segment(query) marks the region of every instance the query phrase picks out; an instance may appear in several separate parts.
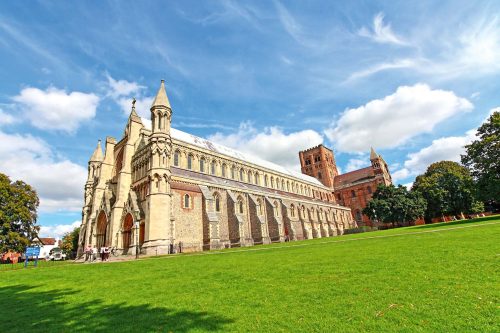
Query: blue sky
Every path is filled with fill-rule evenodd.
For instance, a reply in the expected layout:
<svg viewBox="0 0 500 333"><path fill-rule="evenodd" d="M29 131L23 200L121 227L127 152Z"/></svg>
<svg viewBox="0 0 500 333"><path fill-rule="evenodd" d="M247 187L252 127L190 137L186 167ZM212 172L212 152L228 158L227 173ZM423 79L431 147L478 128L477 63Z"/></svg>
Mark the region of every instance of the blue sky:
<svg viewBox="0 0 500 333"><path fill-rule="evenodd" d="M368 165L368 150L372 145L388 162L396 183L408 184L432 162L445 159L458 161L464 145L472 140L475 130L500 103L498 96L500 89L500 2L496 1L329 1L114 1L0 2L0 171L15 179L22 179L35 186L41 198L39 221L44 235L58 236L79 224L87 162L99 138L122 136L132 97L136 97L139 114L148 118L151 99L158 88L160 79L165 79L174 114L174 127L265 158L292 168L298 168L297 151L322 142L334 149L339 167L344 172Z"/></svg>

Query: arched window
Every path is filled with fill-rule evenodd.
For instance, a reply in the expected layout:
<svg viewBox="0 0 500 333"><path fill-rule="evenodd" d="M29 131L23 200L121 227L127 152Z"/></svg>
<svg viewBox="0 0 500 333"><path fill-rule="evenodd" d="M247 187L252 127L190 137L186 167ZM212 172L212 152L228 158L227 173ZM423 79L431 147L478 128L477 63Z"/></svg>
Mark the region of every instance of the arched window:
<svg viewBox="0 0 500 333"><path fill-rule="evenodd" d="M185 208L190 208L191 204L191 199L189 195L187 194L184 195L183 206Z"/></svg>
<svg viewBox="0 0 500 333"><path fill-rule="evenodd" d="M275 216L279 216L279 206L277 201L275 201L274 204Z"/></svg>
<svg viewBox="0 0 500 333"><path fill-rule="evenodd" d="M368 185L367 190L370 195L372 192L372 190L370 186L369 187Z"/></svg>
<svg viewBox="0 0 500 333"><path fill-rule="evenodd" d="M158 129L162 129L162 116L159 112L158 117Z"/></svg>
<svg viewBox="0 0 500 333"><path fill-rule="evenodd" d="M216 171L216 162L213 160L211 163L211 174L214 175L215 175Z"/></svg>
<svg viewBox="0 0 500 333"><path fill-rule="evenodd" d="M322 179L322 175L321 172L318 172L318 178L321 179Z"/></svg>
<svg viewBox="0 0 500 333"><path fill-rule="evenodd" d="M287 181L287 191L290 192L290 183L291 182Z"/></svg>
<svg viewBox="0 0 500 333"><path fill-rule="evenodd" d="M239 180L243 182L244 180L244 170L242 169L240 169L239 176Z"/></svg>
<svg viewBox="0 0 500 333"><path fill-rule="evenodd" d="M235 179L236 175L235 177L236 172L236 168L234 165L231 170L231 178L234 179Z"/></svg>
<svg viewBox="0 0 500 333"><path fill-rule="evenodd" d="M249 169L247 176L248 183L252 183L252 173Z"/></svg>
<svg viewBox="0 0 500 333"><path fill-rule="evenodd" d="M199 171L201 172L205 172L205 160L203 156L200 160L199 165Z"/></svg>
<svg viewBox="0 0 500 333"><path fill-rule="evenodd" d="M215 210L216 212L220 212L220 196L217 194L214 195L215 206Z"/></svg>
<svg viewBox="0 0 500 333"><path fill-rule="evenodd" d="M242 197L238 197L237 202L237 208L239 213L242 214L243 214L244 210L243 204L243 200Z"/></svg>
<svg viewBox="0 0 500 333"><path fill-rule="evenodd" d="M257 185L259 185L259 174L257 173L255 173L254 178L254 183Z"/></svg>
<svg viewBox="0 0 500 333"><path fill-rule="evenodd" d="M356 197L356 193L353 189L351 192L351 195L353 198Z"/></svg>
<svg viewBox="0 0 500 333"><path fill-rule="evenodd" d="M271 188L274 188L274 177L271 177Z"/></svg>
<svg viewBox="0 0 500 333"><path fill-rule="evenodd" d="M226 164L223 164L221 169L221 173L222 177L226 177L226 171L227 167Z"/></svg>
<svg viewBox="0 0 500 333"><path fill-rule="evenodd" d="M302 214L302 218L306 219L304 218L306 218L306 213L305 208L303 205L301 208Z"/></svg>
<svg viewBox="0 0 500 333"><path fill-rule="evenodd" d="M192 162L193 158L192 154L189 154L187 158L187 167L190 171L192 168Z"/></svg>
<svg viewBox="0 0 500 333"><path fill-rule="evenodd" d="M178 167L179 165L179 157L180 153L179 151L175 151L174 156L174 166Z"/></svg>
<svg viewBox="0 0 500 333"><path fill-rule="evenodd" d="M280 181L278 177L276 179L276 189L280 189Z"/></svg>
<svg viewBox="0 0 500 333"><path fill-rule="evenodd" d="M267 187L268 185L268 177L266 174L264 177L264 186Z"/></svg>
<svg viewBox="0 0 500 333"><path fill-rule="evenodd" d="M300 185L300 194L304 194L303 191L303 185Z"/></svg>
<svg viewBox="0 0 500 333"><path fill-rule="evenodd" d="M295 208L294 204L291 204L290 207L290 215L291 217L295 217Z"/></svg>
<svg viewBox="0 0 500 333"><path fill-rule="evenodd" d="M281 180L281 190L283 190L284 192L285 188L285 181L283 180Z"/></svg>

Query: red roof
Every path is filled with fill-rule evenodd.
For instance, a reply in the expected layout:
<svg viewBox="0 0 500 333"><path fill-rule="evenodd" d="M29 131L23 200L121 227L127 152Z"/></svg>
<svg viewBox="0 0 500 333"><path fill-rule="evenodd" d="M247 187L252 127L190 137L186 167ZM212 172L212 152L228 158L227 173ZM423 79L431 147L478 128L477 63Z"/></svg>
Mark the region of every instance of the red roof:
<svg viewBox="0 0 500 333"><path fill-rule="evenodd" d="M55 245L56 241L56 239L54 238L39 238L40 242L44 245Z"/></svg>
<svg viewBox="0 0 500 333"><path fill-rule="evenodd" d="M357 170L356 170L336 176L334 180L334 186L342 186L350 184L360 180L368 179L374 177L375 175L373 171L372 167L367 167Z"/></svg>

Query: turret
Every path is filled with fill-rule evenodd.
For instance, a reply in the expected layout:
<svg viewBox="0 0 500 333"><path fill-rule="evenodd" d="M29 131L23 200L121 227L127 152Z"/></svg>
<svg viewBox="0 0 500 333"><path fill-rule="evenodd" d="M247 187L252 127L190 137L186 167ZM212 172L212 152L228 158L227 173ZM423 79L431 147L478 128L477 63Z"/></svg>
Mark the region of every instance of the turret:
<svg viewBox="0 0 500 333"><path fill-rule="evenodd" d="M174 243L173 226L173 221L171 218L171 197L170 178L171 174L170 167L170 160L172 145L170 134L170 129L172 112L165 88L164 80L162 79L160 87L151 107L152 132L149 138L149 149L150 163L148 163L149 191L147 195L148 209L146 216L145 227L145 241L142 247L146 253L167 253L170 245Z"/></svg>
<svg viewBox="0 0 500 333"><path fill-rule="evenodd" d="M88 175L87 182L94 182L94 181L99 175L99 171L103 158L102 150L101 145L101 140L98 140L98 142L97 146L92 155L88 163Z"/></svg>
<svg viewBox="0 0 500 333"><path fill-rule="evenodd" d="M170 138L170 129L172 110L166 92L165 87L164 80L161 80L161 85L151 107L152 135L155 136L162 136L166 135Z"/></svg>
<svg viewBox="0 0 500 333"><path fill-rule="evenodd" d="M371 164L374 169L380 169L381 165L380 164L380 157L375 151L373 147L371 147L370 152L370 158Z"/></svg>
<svg viewBox="0 0 500 333"><path fill-rule="evenodd" d="M387 185L392 183L392 179L388 170L388 166L384 159L380 155L376 153L372 146L371 148L370 155L370 159L372 167L374 170L375 174L382 174L384 178L384 183Z"/></svg>

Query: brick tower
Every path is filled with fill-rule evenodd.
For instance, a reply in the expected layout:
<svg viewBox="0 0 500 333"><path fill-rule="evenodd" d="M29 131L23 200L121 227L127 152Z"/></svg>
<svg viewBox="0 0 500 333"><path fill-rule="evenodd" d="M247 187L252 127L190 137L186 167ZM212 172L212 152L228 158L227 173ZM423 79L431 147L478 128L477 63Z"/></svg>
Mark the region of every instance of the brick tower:
<svg viewBox="0 0 500 333"><path fill-rule="evenodd" d="M334 179L338 174L337 168L333 152L332 150L320 144L318 146L299 152L299 156L300 160L302 173L316 178L322 182L325 186L333 188L334 184Z"/></svg>

